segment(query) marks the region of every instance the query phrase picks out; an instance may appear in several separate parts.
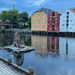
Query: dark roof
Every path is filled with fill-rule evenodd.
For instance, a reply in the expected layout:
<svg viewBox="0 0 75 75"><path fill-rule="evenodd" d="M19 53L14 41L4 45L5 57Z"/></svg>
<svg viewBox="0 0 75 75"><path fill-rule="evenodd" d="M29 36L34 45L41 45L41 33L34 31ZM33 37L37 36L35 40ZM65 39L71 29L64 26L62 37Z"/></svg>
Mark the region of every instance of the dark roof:
<svg viewBox="0 0 75 75"><path fill-rule="evenodd" d="M49 13L53 11L53 10L45 8L42 8L34 12L39 12L43 11L44 12L48 15Z"/></svg>

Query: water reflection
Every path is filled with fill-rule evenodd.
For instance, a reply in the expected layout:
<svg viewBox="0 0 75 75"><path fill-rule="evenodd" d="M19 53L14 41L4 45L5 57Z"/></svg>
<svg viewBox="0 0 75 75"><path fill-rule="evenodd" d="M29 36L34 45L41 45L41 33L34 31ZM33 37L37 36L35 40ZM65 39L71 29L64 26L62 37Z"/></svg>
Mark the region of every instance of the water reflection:
<svg viewBox="0 0 75 75"><path fill-rule="evenodd" d="M1 47L6 46L12 44L13 40L13 39L12 35L13 37L12 33L8 34L10 33L0 33L0 46L3 46Z"/></svg>
<svg viewBox="0 0 75 75"><path fill-rule="evenodd" d="M14 55L14 59L17 65L20 66L23 64L24 60L24 53L18 53L20 54L17 53L12 54Z"/></svg>
<svg viewBox="0 0 75 75"><path fill-rule="evenodd" d="M47 40L48 46L47 44L48 52L49 54L54 57L59 56L59 37L49 36L48 35Z"/></svg>
<svg viewBox="0 0 75 75"><path fill-rule="evenodd" d="M31 35L31 44L32 42L31 46L35 48L37 51L35 52L37 56L38 55L42 57L42 58L46 56L47 54L47 36L41 36Z"/></svg>
<svg viewBox="0 0 75 75"><path fill-rule="evenodd" d="M54 57L58 56L59 54L59 37L45 36L39 36L33 35L31 36L31 40L32 46L38 51L35 52L36 54L41 56L42 57L49 56L50 55Z"/></svg>

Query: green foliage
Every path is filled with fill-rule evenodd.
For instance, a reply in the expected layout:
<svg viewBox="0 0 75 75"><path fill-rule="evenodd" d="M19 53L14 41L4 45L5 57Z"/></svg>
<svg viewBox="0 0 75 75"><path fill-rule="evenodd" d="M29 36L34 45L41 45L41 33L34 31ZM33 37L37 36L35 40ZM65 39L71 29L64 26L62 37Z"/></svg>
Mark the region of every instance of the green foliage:
<svg viewBox="0 0 75 75"><path fill-rule="evenodd" d="M12 9L14 10L9 10L7 14L7 17L9 21L10 19L10 23L13 24L17 24L18 20L18 12L20 12L16 9Z"/></svg>
<svg viewBox="0 0 75 75"><path fill-rule="evenodd" d="M5 30L5 26L1 26L1 30Z"/></svg>
<svg viewBox="0 0 75 75"><path fill-rule="evenodd" d="M75 8L72 9L75 10Z"/></svg>
<svg viewBox="0 0 75 75"><path fill-rule="evenodd" d="M24 25L19 25L20 30L21 29L24 29L25 28Z"/></svg>
<svg viewBox="0 0 75 75"><path fill-rule="evenodd" d="M18 18L18 20L20 23L25 25L25 24L28 20L28 13L26 12L21 12L23 13L19 13Z"/></svg>
<svg viewBox="0 0 75 75"><path fill-rule="evenodd" d="M7 11L5 10L3 10L0 15L0 19L3 21L3 25L7 19Z"/></svg>
<svg viewBox="0 0 75 75"><path fill-rule="evenodd" d="M31 28L31 18L32 17L28 18L28 22L27 23L29 28Z"/></svg>

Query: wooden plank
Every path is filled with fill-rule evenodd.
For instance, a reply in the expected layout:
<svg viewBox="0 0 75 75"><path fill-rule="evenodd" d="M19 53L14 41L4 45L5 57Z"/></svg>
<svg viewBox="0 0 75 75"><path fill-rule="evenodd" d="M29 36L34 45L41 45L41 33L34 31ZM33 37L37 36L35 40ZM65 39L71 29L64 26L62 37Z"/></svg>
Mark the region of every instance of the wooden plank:
<svg viewBox="0 0 75 75"><path fill-rule="evenodd" d="M0 60L0 75L25 75L29 75L27 73L25 74L25 72L23 72L20 70L16 70L16 69L11 66L13 65L8 66L8 64L4 61Z"/></svg>

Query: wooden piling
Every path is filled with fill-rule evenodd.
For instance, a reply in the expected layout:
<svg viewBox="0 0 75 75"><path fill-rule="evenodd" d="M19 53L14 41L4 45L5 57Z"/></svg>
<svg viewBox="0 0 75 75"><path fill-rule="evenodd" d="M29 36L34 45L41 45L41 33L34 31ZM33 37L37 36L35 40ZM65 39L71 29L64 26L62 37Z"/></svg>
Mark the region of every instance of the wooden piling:
<svg viewBox="0 0 75 75"><path fill-rule="evenodd" d="M35 68L31 67L29 69L29 75L34 75L34 69Z"/></svg>
<svg viewBox="0 0 75 75"><path fill-rule="evenodd" d="M12 61L12 59L10 58L8 58L8 65L11 65Z"/></svg>

